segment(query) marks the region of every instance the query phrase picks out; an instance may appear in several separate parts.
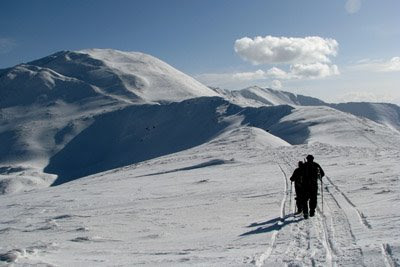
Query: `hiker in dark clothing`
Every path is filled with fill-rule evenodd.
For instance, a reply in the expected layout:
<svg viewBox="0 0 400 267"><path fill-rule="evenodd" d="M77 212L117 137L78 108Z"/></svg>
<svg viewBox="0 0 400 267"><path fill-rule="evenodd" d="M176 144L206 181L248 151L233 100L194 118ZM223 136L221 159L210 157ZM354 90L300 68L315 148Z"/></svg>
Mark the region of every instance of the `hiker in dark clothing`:
<svg viewBox="0 0 400 267"><path fill-rule="evenodd" d="M308 217L308 211L310 211L310 216L313 217L315 213L315 211L317 204L318 184L318 180L322 181L322 177L325 175L323 170L318 163L314 162L314 158L311 154L306 157L307 161L303 167L303 173L304 177L303 181L303 185L305 197L304 197L302 206L303 208L303 214L305 219L309 218Z"/></svg>
<svg viewBox="0 0 400 267"><path fill-rule="evenodd" d="M294 182L295 185L296 199L297 212L294 214L299 214L302 212L303 208L302 209L304 195L302 186L303 174L304 170L303 169L304 162L300 161L298 163L298 168L295 169L291 177L290 178L291 182Z"/></svg>

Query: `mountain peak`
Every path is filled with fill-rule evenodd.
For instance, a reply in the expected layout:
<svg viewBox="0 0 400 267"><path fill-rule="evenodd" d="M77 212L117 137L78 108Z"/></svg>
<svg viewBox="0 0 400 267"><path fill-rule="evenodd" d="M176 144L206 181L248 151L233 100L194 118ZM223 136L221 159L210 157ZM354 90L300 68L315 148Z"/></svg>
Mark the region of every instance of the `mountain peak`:
<svg viewBox="0 0 400 267"><path fill-rule="evenodd" d="M80 100L79 97L89 97L100 96L130 103L148 103L164 101L180 101L194 97L209 96L216 96L217 93L164 62L152 56L137 52L127 52L109 49L89 49L78 51L60 51L46 57L24 64L24 69L19 65L3 71L0 77L0 87L5 87L0 96L0 107L32 104L41 99L71 101ZM27 101L19 102L19 96L30 94ZM46 71L48 79L41 79ZM52 82L51 86L47 86L50 79ZM35 88L32 87L32 80L35 84ZM66 93L70 97L63 97ZM86 92L83 96L81 90Z"/></svg>

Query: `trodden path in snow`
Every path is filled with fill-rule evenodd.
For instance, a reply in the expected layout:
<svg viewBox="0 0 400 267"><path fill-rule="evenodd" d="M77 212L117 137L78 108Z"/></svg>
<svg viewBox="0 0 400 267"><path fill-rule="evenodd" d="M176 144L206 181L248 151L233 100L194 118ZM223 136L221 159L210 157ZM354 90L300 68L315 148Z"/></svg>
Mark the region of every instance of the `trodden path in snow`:
<svg viewBox="0 0 400 267"><path fill-rule="evenodd" d="M324 178L323 191L323 206L321 206L321 194L318 198L318 205L316 216L307 220L293 215L295 205L294 192L290 193L289 187L290 183L289 178L297 162L292 154L275 152L276 163L281 170L284 181L284 188L282 196L281 218L276 229L271 238L271 242L265 253L259 255L255 262L257 266L281 265L288 266L398 266L392 255L390 245L384 244L373 249L375 253L369 253L371 249L364 251L363 246L357 243L359 239L355 233L367 234L372 227L367 218L351 200L332 180L329 176ZM382 257L376 257L378 253Z"/></svg>
<svg viewBox="0 0 400 267"><path fill-rule="evenodd" d="M323 220L316 217L315 220L305 220L301 217L296 217L293 215L294 211L294 188L289 189L290 182L289 177L293 169L289 162L290 160L279 152L275 154L276 163L281 170L284 181L285 189L283 195L283 204L281 213L286 214L281 222L282 227L278 228L273 241L265 254L262 255L256 263L257 266L284 265L294 265L317 266L323 265L328 266L334 266L334 251L331 244L326 224ZM291 227L284 227L289 225Z"/></svg>

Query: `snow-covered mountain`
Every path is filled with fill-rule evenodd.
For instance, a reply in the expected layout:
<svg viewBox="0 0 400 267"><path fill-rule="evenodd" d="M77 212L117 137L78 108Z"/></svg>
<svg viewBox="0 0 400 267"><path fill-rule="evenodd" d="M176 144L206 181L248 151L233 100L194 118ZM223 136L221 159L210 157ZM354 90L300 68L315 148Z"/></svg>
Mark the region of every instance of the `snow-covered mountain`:
<svg viewBox="0 0 400 267"><path fill-rule="evenodd" d="M105 49L93 49L75 52L69 51L62 51L41 59L0 71L0 176L0 192L10 192L37 185L47 185L54 179L53 175L45 174L43 170L51 157L61 149L80 132L92 123L95 116L117 110L126 106L160 102L165 103L203 96L213 96L217 95L214 91L165 63L153 57L146 54Z"/></svg>
<svg viewBox="0 0 400 267"><path fill-rule="evenodd" d="M399 170L400 149L393 147L334 146L327 144L291 145L258 128L246 126L228 128L224 133L204 144L186 150L100 173L54 187L0 197L0 264L8 262L17 266L134 266L138 265L153 266L355 266L398 266L400 256L399 235ZM316 216L307 220L294 215L294 192L290 188L289 178L297 162L312 153L328 175L324 180L323 205L319 196Z"/></svg>
<svg viewBox="0 0 400 267"><path fill-rule="evenodd" d="M257 86L252 87L247 88L240 90L234 90L234 91L218 88L212 88L217 92L225 98L231 102L241 106L253 106L257 107L260 106L283 105L313 106L327 105L321 100L311 97L301 95L297 95L292 93L283 91L266 88L262 88Z"/></svg>
<svg viewBox="0 0 400 267"><path fill-rule="evenodd" d="M62 51L41 59L0 71L0 176L0 189L2 193L13 192L34 186L47 186L55 181L56 184L110 169L140 162L200 145L217 137L228 129L245 125L250 125L262 129L291 144L300 144L320 142L342 145L356 144L369 146L375 142L389 147L397 143L398 133L377 124L337 111L342 110L359 116L363 116L396 129L400 129L398 106L388 104L352 103L337 105L328 104L318 99L276 90L253 87L237 91L210 89L158 59L141 53L102 49L93 49L80 51ZM376 139L385 141L367 141Z"/></svg>
<svg viewBox="0 0 400 267"><path fill-rule="evenodd" d="M0 71L0 265L11 264L18 266L130 266L134 265L167 266L175 265L228 266L400 266L399 219L400 126L398 106L381 103L357 103L329 104L315 98L269 89L253 87L237 91L210 89L158 59L145 54L102 49L79 51L63 51L41 59ZM289 178L295 167L308 154L313 154L326 172L316 217L306 220L294 216L294 195Z"/></svg>
<svg viewBox="0 0 400 267"><path fill-rule="evenodd" d="M288 92L266 88L262 88L255 86L243 89L234 91L218 88L212 88L218 93L231 102L241 106L248 106L257 107L262 106L281 105L304 106L327 106L345 112L350 113L356 116L366 118L400 131L400 107L394 104L384 103L351 102L336 104L327 103L319 99L307 96L295 94Z"/></svg>
<svg viewBox="0 0 400 267"><path fill-rule="evenodd" d="M80 51L62 51L41 59L0 71L0 137L0 189L2 193L13 192L34 186L46 186L52 183L58 184L87 175L169 154L200 145L218 136L228 129L242 125L251 125L262 129L291 144L322 142L338 145L360 144L371 145L366 135L372 133L387 146L396 143L398 134L371 122L336 111L341 110L365 117L399 130L398 107L390 104L351 103L336 105L328 104L318 99L276 90L253 87L237 91L210 89L158 59L141 53L102 49L92 49Z"/></svg>
<svg viewBox="0 0 400 267"><path fill-rule="evenodd" d="M367 118L376 122L380 123L396 130L400 132L400 107L394 104L384 103L379 103L357 102L348 102L350 103L329 104L329 106L342 111L350 113L357 116Z"/></svg>
<svg viewBox="0 0 400 267"><path fill-rule="evenodd" d="M36 102L62 100L69 103L98 95L113 98L131 103L141 102L176 101L202 96L213 96L217 95L214 91L158 59L146 54L134 52L125 52L107 49L93 49L74 52L70 51L62 51L41 59L24 64L2 71L0 83L1 90L0 107L31 104Z"/></svg>

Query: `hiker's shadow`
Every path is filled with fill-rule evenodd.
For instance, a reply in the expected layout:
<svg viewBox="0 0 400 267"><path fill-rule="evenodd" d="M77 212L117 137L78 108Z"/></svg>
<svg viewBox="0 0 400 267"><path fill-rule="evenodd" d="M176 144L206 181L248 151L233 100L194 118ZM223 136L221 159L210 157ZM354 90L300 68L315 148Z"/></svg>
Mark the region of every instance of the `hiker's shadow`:
<svg viewBox="0 0 400 267"><path fill-rule="evenodd" d="M278 231L284 227L290 224L299 222L300 221L304 219L302 217L296 218L294 218L292 214L286 216L282 219L281 217L277 217L273 219L263 222L257 223L253 223L246 227L250 228L259 226L255 229L244 233L239 236L242 236L240 237L249 235L267 233L276 230ZM289 220L289 217L293 218Z"/></svg>

